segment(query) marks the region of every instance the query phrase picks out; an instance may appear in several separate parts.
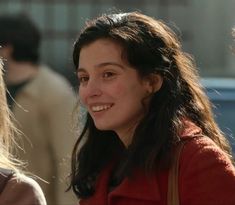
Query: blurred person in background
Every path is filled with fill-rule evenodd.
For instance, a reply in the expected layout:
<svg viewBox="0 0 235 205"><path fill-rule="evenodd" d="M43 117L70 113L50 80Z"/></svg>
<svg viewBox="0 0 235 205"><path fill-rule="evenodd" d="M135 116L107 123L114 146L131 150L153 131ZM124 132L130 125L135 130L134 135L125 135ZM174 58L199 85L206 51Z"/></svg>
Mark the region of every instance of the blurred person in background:
<svg viewBox="0 0 235 205"><path fill-rule="evenodd" d="M74 45L73 58L79 81L79 96L87 111L86 124L73 150L71 182L70 186L80 201L80 205L164 205L211 205L235 205L235 172L230 145L214 119L210 102L201 85L197 71L192 58L182 51L181 44L173 31L162 22L137 12L103 15L87 22Z"/></svg>
<svg viewBox="0 0 235 205"><path fill-rule="evenodd" d="M2 59L0 59L0 111L1 109L0 116L0 205L46 205L46 201L42 191L40 187L37 182L23 174L20 169L20 162L14 158L11 152L13 150L14 142L14 138L13 133L17 132L10 118L11 117L6 98L6 93L5 86L3 78L3 72Z"/></svg>
<svg viewBox="0 0 235 205"><path fill-rule="evenodd" d="M68 166L69 156L74 142L74 138L71 130L70 119L75 103L75 97L72 88L65 78L55 72L46 66L40 64L39 59L39 48L41 40L41 35L35 24L26 15L18 14L13 15L0 15L0 44L2 47L0 53L5 60L6 74L5 78L8 90L8 103L13 112L16 121L16 125L23 134L23 151L19 152L19 157L27 163L27 170L48 182L39 181L47 199L49 205L64 205L73 204L72 196L65 192L66 188L66 177L69 171Z"/></svg>

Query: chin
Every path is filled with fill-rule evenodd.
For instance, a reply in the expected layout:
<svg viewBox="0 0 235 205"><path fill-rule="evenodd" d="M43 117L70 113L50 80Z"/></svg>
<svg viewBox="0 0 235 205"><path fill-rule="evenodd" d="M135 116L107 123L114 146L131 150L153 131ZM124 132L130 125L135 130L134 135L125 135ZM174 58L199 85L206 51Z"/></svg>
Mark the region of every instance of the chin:
<svg viewBox="0 0 235 205"><path fill-rule="evenodd" d="M99 130L103 130L103 131L107 130L111 130L110 126L107 126L107 123L101 123L103 124L99 123L95 123L96 128Z"/></svg>

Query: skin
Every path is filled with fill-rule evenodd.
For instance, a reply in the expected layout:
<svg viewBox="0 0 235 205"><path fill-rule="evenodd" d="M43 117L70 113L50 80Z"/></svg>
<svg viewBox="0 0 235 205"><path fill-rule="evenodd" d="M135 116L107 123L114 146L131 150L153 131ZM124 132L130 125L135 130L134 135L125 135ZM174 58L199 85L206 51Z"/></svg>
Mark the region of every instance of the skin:
<svg viewBox="0 0 235 205"><path fill-rule="evenodd" d="M101 130L111 130L115 131L123 143L127 146L129 145L135 128L141 118L143 117L146 110L143 105L143 100L148 101L150 94L153 90L152 82L147 78L141 79L136 70L128 64L128 63L122 56L122 47L117 43L109 39L100 39L82 48L79 56L78 77L80 82L79 93L79 97L93 119L96 127Z"/></svg>

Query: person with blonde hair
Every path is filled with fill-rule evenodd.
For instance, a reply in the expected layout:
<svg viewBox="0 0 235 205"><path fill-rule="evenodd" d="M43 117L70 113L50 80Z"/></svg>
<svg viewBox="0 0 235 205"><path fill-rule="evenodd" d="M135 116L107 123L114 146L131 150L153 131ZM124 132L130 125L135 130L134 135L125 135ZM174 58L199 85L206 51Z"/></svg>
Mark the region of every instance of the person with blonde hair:
<svg viewBox="0 0 235 205"><path fill-rule="evenodd" d="M23 151L19 150L17 156L26 163L26 170L42 179L37 181L41 187L47 200L48 205L64 204L69 205L74 204L75 200L70 193L65 193L66 187L66 178L69 172L70 153L74 144L75 140L71 124L71 116L76 103L75 95L71 85L67 79L49 66L44 64L40 58L40 47L42 40L42 34L36 23L26 14L2 14L0 17L0 44L2 47L0 53L5 60L4 67L6 71L5 82L8 90L7 97L8 104L14 116L15 121L15 125L23 134L22 140L20 145L24 148Z"/></svg>
<svg viewBox="0 0 235 205"><path fill-rule="evenodd" d="M2 59L0 59L0 205L46 205L46 201L43 193L39 185L31 178L23 174L20 168L20 162L14 158L11 154L11 152L15 143L14 140L13 135L16 130L11 120L11 114L8 107L6 99L6 93L5 86L3 78L3 68Z"/></svg>
<svg viewBox="0 0 235 205"><path fill-rule="evenodd" d="M86 124L74 148L72 158L72 170L70 187L80 200L80 205L199 205L235 205L235 169L233 163L231 148L227 140L215 121L212 111L211 104L200 82L196 67L191 57L182 50L182 46L174 32L163 22L137 12L105 14L87 22L74 44L73 59L79 81L79 98L87 110Z"/></svg>

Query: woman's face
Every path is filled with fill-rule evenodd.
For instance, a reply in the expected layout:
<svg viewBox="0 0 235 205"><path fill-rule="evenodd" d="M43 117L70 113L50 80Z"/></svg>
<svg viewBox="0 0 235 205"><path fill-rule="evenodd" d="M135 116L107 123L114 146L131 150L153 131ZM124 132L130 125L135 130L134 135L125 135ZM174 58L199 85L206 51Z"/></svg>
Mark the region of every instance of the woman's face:
<svg viewBox="0 0 235 205"><path fill-rule="evenodd" d="M122 58L122 47L117 43L109 39L100 39L83 47L80 53L78 71L78 77L80 82L79 93L79 97L93 119L96 127L101 130L114 130L125 144L129 143L130 139L129 139L139 121L143 116L146 109L143 105L143 99L148 96L148 92L151 86L148 81L140 78L136 70L128 64L128 62Z"/></svg>

